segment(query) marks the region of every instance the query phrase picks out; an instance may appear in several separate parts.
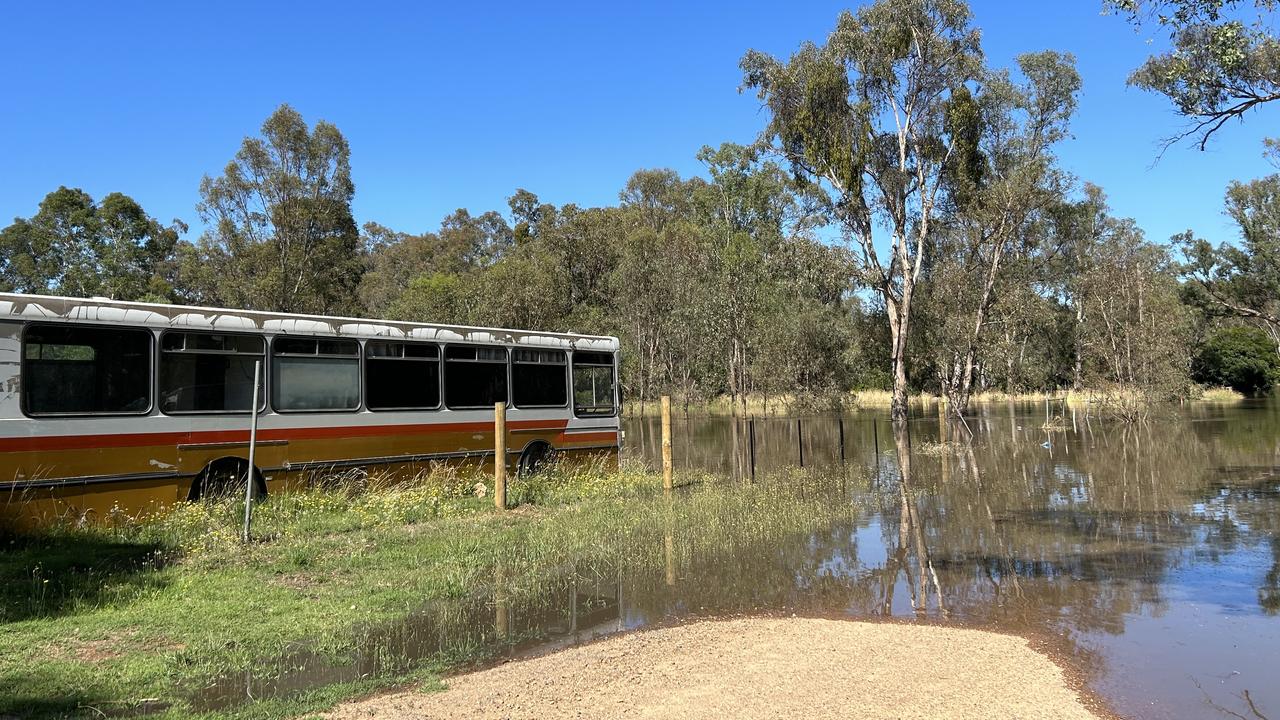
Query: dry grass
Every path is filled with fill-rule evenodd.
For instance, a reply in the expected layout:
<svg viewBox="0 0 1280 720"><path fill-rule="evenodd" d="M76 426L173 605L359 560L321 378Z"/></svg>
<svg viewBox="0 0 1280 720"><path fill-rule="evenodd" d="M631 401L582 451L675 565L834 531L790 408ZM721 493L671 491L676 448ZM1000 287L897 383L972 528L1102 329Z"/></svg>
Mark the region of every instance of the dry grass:
<svg viewBox="0 0 1280 720"><path fill-rule="evenodd" d="M684 403L678 398L673 398L673 413L701 416L783 416L816 411L831 411L888 410L892 403L892 392L885 390L860 390L825 399L788 396L748 396L744 407L743 402L734 403L726 396ZM987 391L971 395L972 405L1009 404L1029 404L1042 405L1048 400L1059 413L1062 407L1099 408L1133 405L1139 399L1134 392L1111 390L1063 390L1054 392L1007 393L999 391ZM624 414L633 417L651 417L660 414L660 402L642 403L631 401L624 406ZM1205 392L1201 399L1218 402L1239 399L1241 395L1226 389L1212 389ZM933 406L946 401L938 396L916 394L907 398L910 405L917 407Z"/></svg>
<svg viewBox="0 0 1280 720"><path fill-rule="evenodd" d="M1199 401L1211 403L1231 403L1238 402L1244 399L1244 395L1229 387L1209 387L1200 389Z"/></svg>

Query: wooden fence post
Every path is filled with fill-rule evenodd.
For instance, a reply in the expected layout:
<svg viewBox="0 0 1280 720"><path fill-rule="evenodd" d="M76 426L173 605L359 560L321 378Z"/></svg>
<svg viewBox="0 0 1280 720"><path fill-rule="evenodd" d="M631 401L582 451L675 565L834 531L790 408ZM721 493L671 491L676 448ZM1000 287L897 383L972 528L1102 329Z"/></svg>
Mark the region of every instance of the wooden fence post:
<svg viewBox="0 0 1280 720"><path fill-rule="evenodd" d="M494 477L495 481L494 496L495 507L500 510L505 510L507 506L506 491L506 403L498 401L495 405L495 440Z"/></svg>
<svg viewBox="0 0 1280 720"><path fill-rule="evenodd" d="M845 449L845 431L843 417L838 419L839 445L839 457L841 466L845 465L845 458L846 454Z"/></svg>
<svg viewBox="0 0 1280 720"><path fill-rule="evenodd" d="M756 478L756 446L755 421L754 417L749 420L749 446L750 468L750 476L753 483Z"/></svg>
<svg viewBox="0 0 1280 720"><path fill-rule="evenodd" d="M873 418L872 420L873 438L874 454L877 471L879 471L880 463L879 445L878 436L878 424L877 420Z"/></svg>
<svg viewBox="0 0 1280 720"><path fill-rule="evenodd" d="M664 490L669 491L673 489L673 482L671 424L671 411L670 396L664 394L661 398L662 462L663 484Z"/></svg>
<svg viewBox="0 0 1280 720"><path fill-rule="evenodd" d="M799 467L804 469L804 450L803 443L802 420L798 417L796 422L797 432L798 449L799 457Z"/></svg>

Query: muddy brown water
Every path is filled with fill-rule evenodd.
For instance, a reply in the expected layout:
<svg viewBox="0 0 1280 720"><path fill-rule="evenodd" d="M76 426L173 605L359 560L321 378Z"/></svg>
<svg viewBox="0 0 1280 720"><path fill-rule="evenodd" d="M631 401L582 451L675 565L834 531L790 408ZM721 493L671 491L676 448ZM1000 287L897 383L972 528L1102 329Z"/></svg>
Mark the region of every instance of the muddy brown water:
<svg viewBox="0 0 1280 720"><path fill-rule="evenodd" d="M569 573L535 600L514 604L494 597L425 606L400 623L356 630L350 647L333 654L306 648L186 693L197 708L224 708L263 697L286 696L319 686L405 672L430 661L473 655L478 648L503 656L536 653L622 631L701 617L780 613L962 624L1031 636L1069 667L1118 714L1137 719L1280 716L1280 401L1252 401L1236 405L1197 405L1136 425L1065 412L1054 429L1045 429L1044 406L989 405L967 420L973 443L956 442L966 431L925 409L910 424L909 437L895 437L884 416L873 414L736 421L725 418L677 418L674 427L676 468L704 469L750 481L753 444L757 474L800 463L812 468L855 466L872 476L868 484L831 491L829 502L852 502L861 512L766 549L744 546L742 553L709 561L681 556L665 569L646 564L609 572ZM656 418L627 420L627 454L656 465L660 452ZM898 463L899 442L908 448L909 463Z"/></svg>

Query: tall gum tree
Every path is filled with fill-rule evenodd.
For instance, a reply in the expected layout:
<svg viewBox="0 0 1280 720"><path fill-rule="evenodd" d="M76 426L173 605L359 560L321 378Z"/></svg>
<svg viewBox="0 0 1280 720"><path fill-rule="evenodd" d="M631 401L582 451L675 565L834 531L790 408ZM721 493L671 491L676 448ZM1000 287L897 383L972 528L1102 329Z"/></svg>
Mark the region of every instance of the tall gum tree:
<svg viewBox="0 0 1280 720"><path fill-rule="evenodd" d="M953 413L961 415L967 411L985 331L1009 262L1042 257L1044 218L1063 198L1072 180L1055 166L1054 146L1066 137L1081 83L1071 55L1049 51L1022 55L1016 60L1025 82L1016 84L1005 70L989 72L974 95L965 88L954 93L948 109L948 126L959 140L946 171L950 186L947 217L937 247L951 262L938 265L959 270L952 273L933 271L932 283L946 305L942 311L959 321L954 332L939 338L947 358L939 364L940 383ZM959 284L960 288L936 288L940 284Z"/></svg>
<svg viewBox="0 0 1280 720"><path fill-rule="evenodd" d="M337 127L321 120L311 129L298 112L283 104L263 124L260 137L246 138L219 178L204 177L200 185L201 202L196 208L208 228L197 244L182 247L181 271L194 301L272 311L336 313L354 310L364 263L361 240L350 209L355 189L351 179L349 146Z"/></svg>
<svg viewBox="0 0 1280 720"><path fill-rule="evenodd" d="M787 236L804 232L810 222L806 204L783 167L761 158L759 150L727 142L718 148L703 147L696 157L706 168L710 180L694 193L694 203L703 216L710 253L716 258L707 291L713 294L718 311L710 316L715 337L722 339L727 383L733 411L746 413L747 396L754 386L750 368L756 349L754 341L760 334L769 282L769 263Z"/></svg>
<svg viewBox="0 0 1280 720"><path fill-rule="evenodd" d="M907 353L912 303L945 180L943 171L957 140L947 127L946 110L951 94L980 78L983 65L979 32L971 26L969 6L958 0L881 0L854 13L844 12L825 45L804 44L786 63L760 51L749 51L741 61L745 88L755 89L771 116L761 139L788 160L798 179L819 184L831 194L834 215L853 250L858 277L883 299L890 331L894 419L904 420L907 412ZM878 226L889 233L888 261L882 261L873 230Z"/></svg>

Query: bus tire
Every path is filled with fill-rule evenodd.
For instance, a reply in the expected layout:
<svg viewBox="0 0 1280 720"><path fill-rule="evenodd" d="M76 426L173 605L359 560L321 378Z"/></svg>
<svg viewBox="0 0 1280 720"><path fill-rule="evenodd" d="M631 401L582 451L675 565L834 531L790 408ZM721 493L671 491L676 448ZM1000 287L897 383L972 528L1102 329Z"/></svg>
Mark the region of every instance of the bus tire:
<svg viewBox="0 0 1280 720"><path fill-rule="evenodd" d="M525 447L519 458L517 470L517 478L524 478L530 477L546 469L555 460L555 450L550 444L544 441L534 441Z"/></svg>
<svg viewBox="0 0 1280 720"><path fill-rule="evenodd" d="M187 500L195 501L207 498L221 498L234 494L238 496L244 495L242 486L248 467L247 460L235 457L224 457L210 462L194 479ZM253 475L255 486L255 497L260 498L267 494L265 479L260 470L254 466Z"/></svg>

